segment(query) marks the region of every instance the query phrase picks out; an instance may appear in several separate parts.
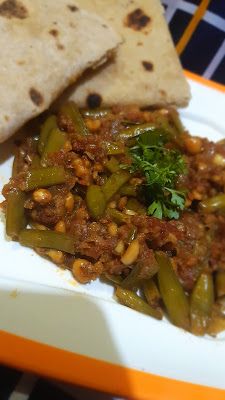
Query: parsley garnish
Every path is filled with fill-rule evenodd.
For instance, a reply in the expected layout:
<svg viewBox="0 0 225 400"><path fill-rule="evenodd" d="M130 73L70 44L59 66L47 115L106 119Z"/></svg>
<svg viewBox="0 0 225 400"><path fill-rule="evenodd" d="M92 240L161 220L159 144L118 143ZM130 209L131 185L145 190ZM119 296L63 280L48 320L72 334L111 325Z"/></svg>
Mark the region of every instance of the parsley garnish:
<svg viewBox="0 0 225 400"><path fill-rule="evenodd" d="M169 149L165 147L165 144L168 140L167 136L161 131L157 132L145 133L138 138L135 146L130 149L130 153L132 160L131 170L134 172L139 171L145 176L146 180L145 194L147 199L150 203L147 210L148 214L158 218L166 217L170 219L179 219L179 212L184 209L185 199L185 192L180 190L176 190L176 183L179 175L185 173L186 168L184 160L181 154L178 150Z"/></svg>

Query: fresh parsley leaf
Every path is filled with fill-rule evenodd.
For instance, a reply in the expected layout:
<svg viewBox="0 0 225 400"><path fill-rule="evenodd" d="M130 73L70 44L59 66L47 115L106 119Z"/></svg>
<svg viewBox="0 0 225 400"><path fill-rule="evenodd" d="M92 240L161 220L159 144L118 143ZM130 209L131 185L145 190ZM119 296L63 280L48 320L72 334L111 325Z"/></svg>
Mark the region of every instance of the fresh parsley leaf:
<svg viewBox="0 0 225 400"><path fill-rule="evenodd" d="M171 195L171 203L176 206L177 206L182 210L184 209L185 201L185 193L181 191L179 191L172 189L166 188L169 193L170 191Z"/></svg>
<svg viewBox="0 0 225 400"><path fill-rule="evenodd" d="M162 219L163 213L162 206L160 201L153 201L151 205L148 208L148 214L149 214L157 218Z"/></svg>
<svg viewBox="0 0 225 400"><path fill-rule="evenodd" d="M178 177L186 172L186 168L184 160L180 152L176 150L165 147L165 144L168 140L168 135L163 135L162 131L159 132L145 133L136 140L136 145L130 149L130 155L132 159L131 171L135 172L138 171L144 175L146 179L146 184L145 191L147 199L150 203L148 210L148 214L160 219L164 217L171 219L175 219L179 218L179 211L184 210L185 200L185 195L184 191L176 190L176 184Z"/></svg>

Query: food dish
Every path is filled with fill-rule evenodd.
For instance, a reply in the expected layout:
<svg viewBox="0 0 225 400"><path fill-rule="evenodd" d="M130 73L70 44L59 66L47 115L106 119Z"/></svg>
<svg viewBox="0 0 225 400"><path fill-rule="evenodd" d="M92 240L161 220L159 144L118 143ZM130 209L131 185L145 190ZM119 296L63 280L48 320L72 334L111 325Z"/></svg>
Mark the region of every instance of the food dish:
<svg viewBox="0 0 225 400"><path fill-rule="evenodd" d="M0 0L0 41L1 53L0 86L1 93L0 108L0 143L4 141L26 122L47 109L52 102L67 86L73 82L88 68L95 67L108 59L120 42L120 38L104 20L92 13L80 9L74 4L64 0L52 0L22 1Z"/></svg>
<svg viewBox="0 0 225 400"><path fill-rule="evenodd" d="M13 165L12 180L2 189L6 200L2 205L6 213L6 232L8 236L26 246L34 248L41 255L48 258L63 268L71 270L76 280L81 283L88 283L97 278L106 279L116 285L115 294L121 303L158 319L163 319L163 307L174 324L198 335L210 334L214 335L225 329L224 311L225 307L224 237L225 221L223 214L225 201L224 186L225 142L212 143L205 139L190 136L182 125L175 109L154 109L142 111L137 107L116 107L111 109L79 110L73 102L63 104L56 116L51 114L35 132L40 131L40 135L29 136L17 150ZM33 229L26 229L27 225Z"/></svg>
<svg viewBox="0 0 225 400"><path fill-rule="evenodd" d="M187 105L190 98L190 90L186 81L165 20L163 14L163 8L159 0L135 0L131 1L117 0L81 0L76 2L83 8L91 12L95 12L107 21L122 37L122 42L116 53L115 58L96 71L87 71L77 84L67 90L62 100L69 99L75 101L80 107L87 107L104 105L133 104L135 98L135 104L142 106L153 104L183 106Z"/></svg>
<svg viewBox="0 0 225 400"><path fill-rule="evenodd" d="M34 256L32 252L12 242L5 241L3 230L3 223L0 223L1 245L4 249L0 266L1 284L0 300L2 304L0 342L0 354L2 362L70 382L78 383L110 392L116 392L119 396L147 399L151 396L158 400L168 398L168 392L175 399L179 399L181 391L184 398L224 399L224 391L215 388L224 389L224 370L221 361L224 356L224 337L222 333L216 340L197 338L163 322L159 322L116 304L111 301L111 291L108 285L94 283L87 287L72 284L70 273L59 274L53 264ZM200 83L195 82L193 74L188 74L192 76L191 86L193 99L187 110L182 111L182 120L189 130L203 136L216 140L223 139L223 123L224 95L212 87L212 83L206 81L206 86L201 85L205 79L199 79ZM1 184L6 183L10 176L12 159L6 160L11 151L8 144L2 147L2 161L0 174ZM97 315L101 315L107 329L100 332L96 324ZM109 341L110 336L114 345L114 351L110 353ZM94 306L99 313L93 313L93 307L89 308L88 304ZM212 115L212 103L217 105ZM113 387L112 382L117 382L117 386ZM91 340L88 332L92 332ZM143 339L137 341L137 336Z"/></svg>

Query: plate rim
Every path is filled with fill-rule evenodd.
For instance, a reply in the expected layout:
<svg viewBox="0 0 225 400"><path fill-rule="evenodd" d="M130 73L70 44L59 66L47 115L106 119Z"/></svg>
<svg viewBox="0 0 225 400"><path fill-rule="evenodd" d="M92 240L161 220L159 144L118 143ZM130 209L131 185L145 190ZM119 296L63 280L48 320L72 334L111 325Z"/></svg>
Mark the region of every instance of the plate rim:
<svg viewBox="0 0 225 400"><path fill-rule="evenodd" d="M0 362L9 366L65 382L83 386L132 399L149 400L151 398L155 400L180 400L180 393L182 393L183 400L187 400L197 398L200 400L220 400L224 399L225 394L225 390L214 387L210 387L160 376L93 358L75 353L55 347L4 331L0 329ZM225 93L225 85L220 84L206 79L192 72L185 70L184 72L186 77L191 80L215 90ZM125 381L120 378L122 370L126 374L131 384L129 388Z"/></svg>
<svg viewBox="0 0 225 400"><path fill-rule="evenodd" d="M0 330L0 360L3 364L17 368L21 368L25 371L38 374L53 379L72 384L76 384L93 389L125 397L130 399L141 400L157 399L158 400L180 400L180 395L182 392L182 400L196 399L201 400L224 400L224 396L225 390L177 380L160 376L129 368L64 350L7 332ZM127 380L120 379L124 372L131 385L127 386Z"/></svg>

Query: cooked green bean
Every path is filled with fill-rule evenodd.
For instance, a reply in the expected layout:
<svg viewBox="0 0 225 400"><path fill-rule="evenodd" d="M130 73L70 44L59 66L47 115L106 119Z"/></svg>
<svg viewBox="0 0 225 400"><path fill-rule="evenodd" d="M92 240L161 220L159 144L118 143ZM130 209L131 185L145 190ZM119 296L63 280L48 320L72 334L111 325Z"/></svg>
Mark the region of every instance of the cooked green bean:
<svg viewBox="0 0 225 400"><path fill-rule="evenodd" d="M126 207L126 209L135 211L136 212L141 215L146 215L146 209L143 204L141 204L138 200L134 198L130 198L127 202Z"/></svg>
<svg viewBox="0 0 225 400"><path fill-rule="evenodd" d="M225 295L225 271L218 271L216 274L215 282L216 290L217 297L220 297Z"/></svg>
<svg viewBox="0 0 225 400"><path fill-rule="evenodd" d="M160 298L161 298L160 293L158 289L156 284L153 279L148 279L150 280L145 281L143 285L144 294L148 303L154 308L159 308ZM162 313L161 309L160 310Z"/></svg>
<svg viewBox="0 0 225 400"><path fill-rule="evenodd" d="M130 218L129 216L117 210L112 208L108 208L106 212L106 213L113 221L119 225L129 222Z"/></svg>
<svg viewBox="0 0 225 400"><path fill-rule="evenodd" d="M94 219L98 219L103 216L104 212L105 212L106 204L105 197L99 185L90 185L87 190L86 199L88 210L90 214Z"/></svg>
<svg viewBox="0 0 225 400"><path fill-rule="evenodd" d="M124 154L125 152L125 147L123 143L109 142L105 142L104 144L108 155L117 155Z"/></svg>
<svg viewBox="0 0 225 400"><path fill-rule="evenodd" d="M125 140L140 136L141 135L146 132L156 131L157 127L154 123L143 123L145 124L140 124L132 126L126 129L120 131L118 135L120 139Z"/></svg>
<svg viewBox="0 0 225 400"><path fill-rule="evenodd" d="M105 165L108 170L112 173L117 172L120 168L119 162L118 161L115 157L111 157L109 161L107 161Z"/></svg>
<svg viewBox="0 0 225 400"><path fill-rule="evenodd" d="M121 124L124 126L128 126L126 127L137 125L143 124L143 122L135 121L127 120L123 120L122 122L121 120Z"/></svg>
<svg viewBox="0 0 225 400"><path fill-rule="evenodd" d="M53 116L49 116L44 123L41 128L40 135L38 142L38 151L41 156L42 154L44 149L49 135L52 129L58 128L57 127L57 121L56 116L52 115Z"/></svg>
<svg viewBox="0 0 225 400"><path fill-rule="evenodd" d="M31 169L40 168L41 166L41 161L40 157L36 154L35 154L32 159L31 165Z"/></svg>
<svg viewBox="0 0 225 400"><path fill-rule="evenodd" d="M19 169L19 151L17 148L14 158L12 168L12 177L14 177L20 172Z"/></svg>
<svg viewBox="0 0 225 400"><path fill-rule="evenodd" d="M26 191L30 191L34 189L39 188L51 186L64 183L66 181L66 177L65 172L63 167L59 166L55 166L53 167L39 168L31 170L30 171L26 173L25 184L25 186L24 190Z"/></svg>
<svg viewBox="0 0 225 400"><path fill-rule="evenodd" d="M178 110L172 109L171 109L169 113L170 117L171 115L172 121L176 129L179 134L182 134L184 131L185 130L183 125L179 117L179 115L177 111Z"/></svg>
<svg viewBox="0 0 225 400"><path fill-rule="evenodd" d="M119 284L123 281L122 280L121 276L107 273L106 271L104 274L104 277L109 281L115 284Z"/></svg>
<svg viewBox="0 0 225 400"><path fill-rule="evenodd" d="M52 130L51 131L47 139L44 149L42 153L41 162L42 165L45 166L47 165L48 157L51 154L60 151L63 147L66 141L67 135L63 132L61 131L57 128L56 128Z"/></svg>
<svg viewBox="0 0 225 400"><path fill-rule="evenodd" d="M102 187L102 190L105 196L106 201L108 202L119 190L131 177L131 175L128 171L122 170L112 174L107 180Z"/></svg>
<svg viewBox="0 0 225 400"><path fill-rule="evenodd" d="M137 311L151 316L158 319L161 319L156 311L139 296L132 291L127 289L122 288L119 286L117 286L115 293L116 296L120 302L124 305Z"/></svg>
<svg viewBox="0 0 225 400"><path fill-rule="evenodd" d="M151 278L157 273L159 268L157 263L156 260L152 260L152 262L147 269L145 265L144 268L141 261L140 261L135 265L129 274L122 282L121 286L125 288L137 288L141 286L144 281Z"/></svg>
<svg viewBox="0 0 225 400"><path fill-rule="evenodd" d="M131 271L128 276L124 279L123 280L121 284L122 287L127 289L138 288L140 285L143 279L143 278L140 277L140 266L137 264L136 264Z"/></svg>
<svg viewBox="0 0 225 400"><path fill-rule="evenodd" d="M221 194L207 199L201 202L200 205L201 208L203 212L209 213L217 211L224 210L225 208L225 194Z"/></svg>
<svg viewBox="0 0 225 400"><path fill-rule="evenodd" d="M81 112L82 116L87 118L94 119L99 119L108 116L110 113L110 109L98 108L94 108L96 109L82 109Z"/></svg>
<svg viewBox="0 0 225 400"><path fill-rule="evenodd" d="M209 324L209 320L211 316L214 299L214 289L213 284L212 275L206 273L202 273L198 279L192 292L191 297L190 303L191 323L191 330L194 334L198 335L202 335L206 333L208 324Z"/></svg>
<svg viewBox="0 0 225 400"><path fill-rule="evenodd" d="M122 196L127 196L136 197L137 195L137 186L132 185L128 183L121 187L120 191L119 191Z"/></svg>
<svg viewBox="0 0 225 400"><path fill-rule="evenodd" d="M207 328L207 333L212 334L210 335L215 335L219 333L225 329L225 296L221 297L213 304L211 317Z"/></svg>
<svg viewBox="0 0 225 400"><path fill-rule="evenodd" d="M66 234L54 231L48 230L25 229L20 232L19 236L19 240L20 244L24 246L33 248L37 247L54 249L66 252L71 254L75 254L75 249L74 238L73 238Z"/></svg>
<svg viewBox="0 0 225 400"><path fill-rule="evenodd" d="M156 252L156 258L159 265L158 279L160 292L164 303L168 312L169 317L174 324L187 330L189 330L190 326L189 315L189 305L188 300L182 287L174 271L170 260L168 256L161 252Z"/></svg>
<svg viewBox="0 0 225 400"><path fill-rule="evenodd" d="M157 319L161 319L163 318L163 314L162 310L159 306L160 296L160 294L156 285L153 280L154 279L150 279L146 281L145 280L143 287L144 294L147 301L150 306L155 312L156 317Z"/></svg>
<svg viewBox="0 0 225 400"><path fill-rule="evenodd" d="M19 190L14 190L9 193L7 197L6 221L6 232L8 236L9 236L13 239L17 239L19 233L26 225L26 219L25 215L24 204L26 197L25 193Z"/></svg>
<svg viewBox="0 0 225 400"><path fill-rule="evenodd" d="M180 134L180 133L175 125L175 123L173 127L170 123L169 124L168 117L161 114L160 115L158 114L155 119L155 123L158 128L158 129L162 129L163 131L168 133L173 140L179 145L182 144L183 140L181 135ZM173 122L174 124L174 119Z"/></svg>
<svg viewBox="0 0 225 400"><path fill-rule="evenodd" d="M82 136L90 134L89 133L88 128L87 128L81 115L76 105L72 102L68 102L62 106L60 110L60 114L63 115L70 120L71 123L75 132L80 135Z"/></svg>
<svg viewBox="0 0 225 400"><path fill-rule="evenodd" d="M207 329L207 333L210 335L214 336L225 330L225 317L218 316L214 316L209 322Z"/></svg>
<svg viewBox="0 0 225 400"><path fill-rule="evenodd" d="M224 331L225 329L225 297L222 297L218 299L216 303L214 303L212 311L212 315L207 329L207 333L211 335L216 335L222 331Z"/></svg>

